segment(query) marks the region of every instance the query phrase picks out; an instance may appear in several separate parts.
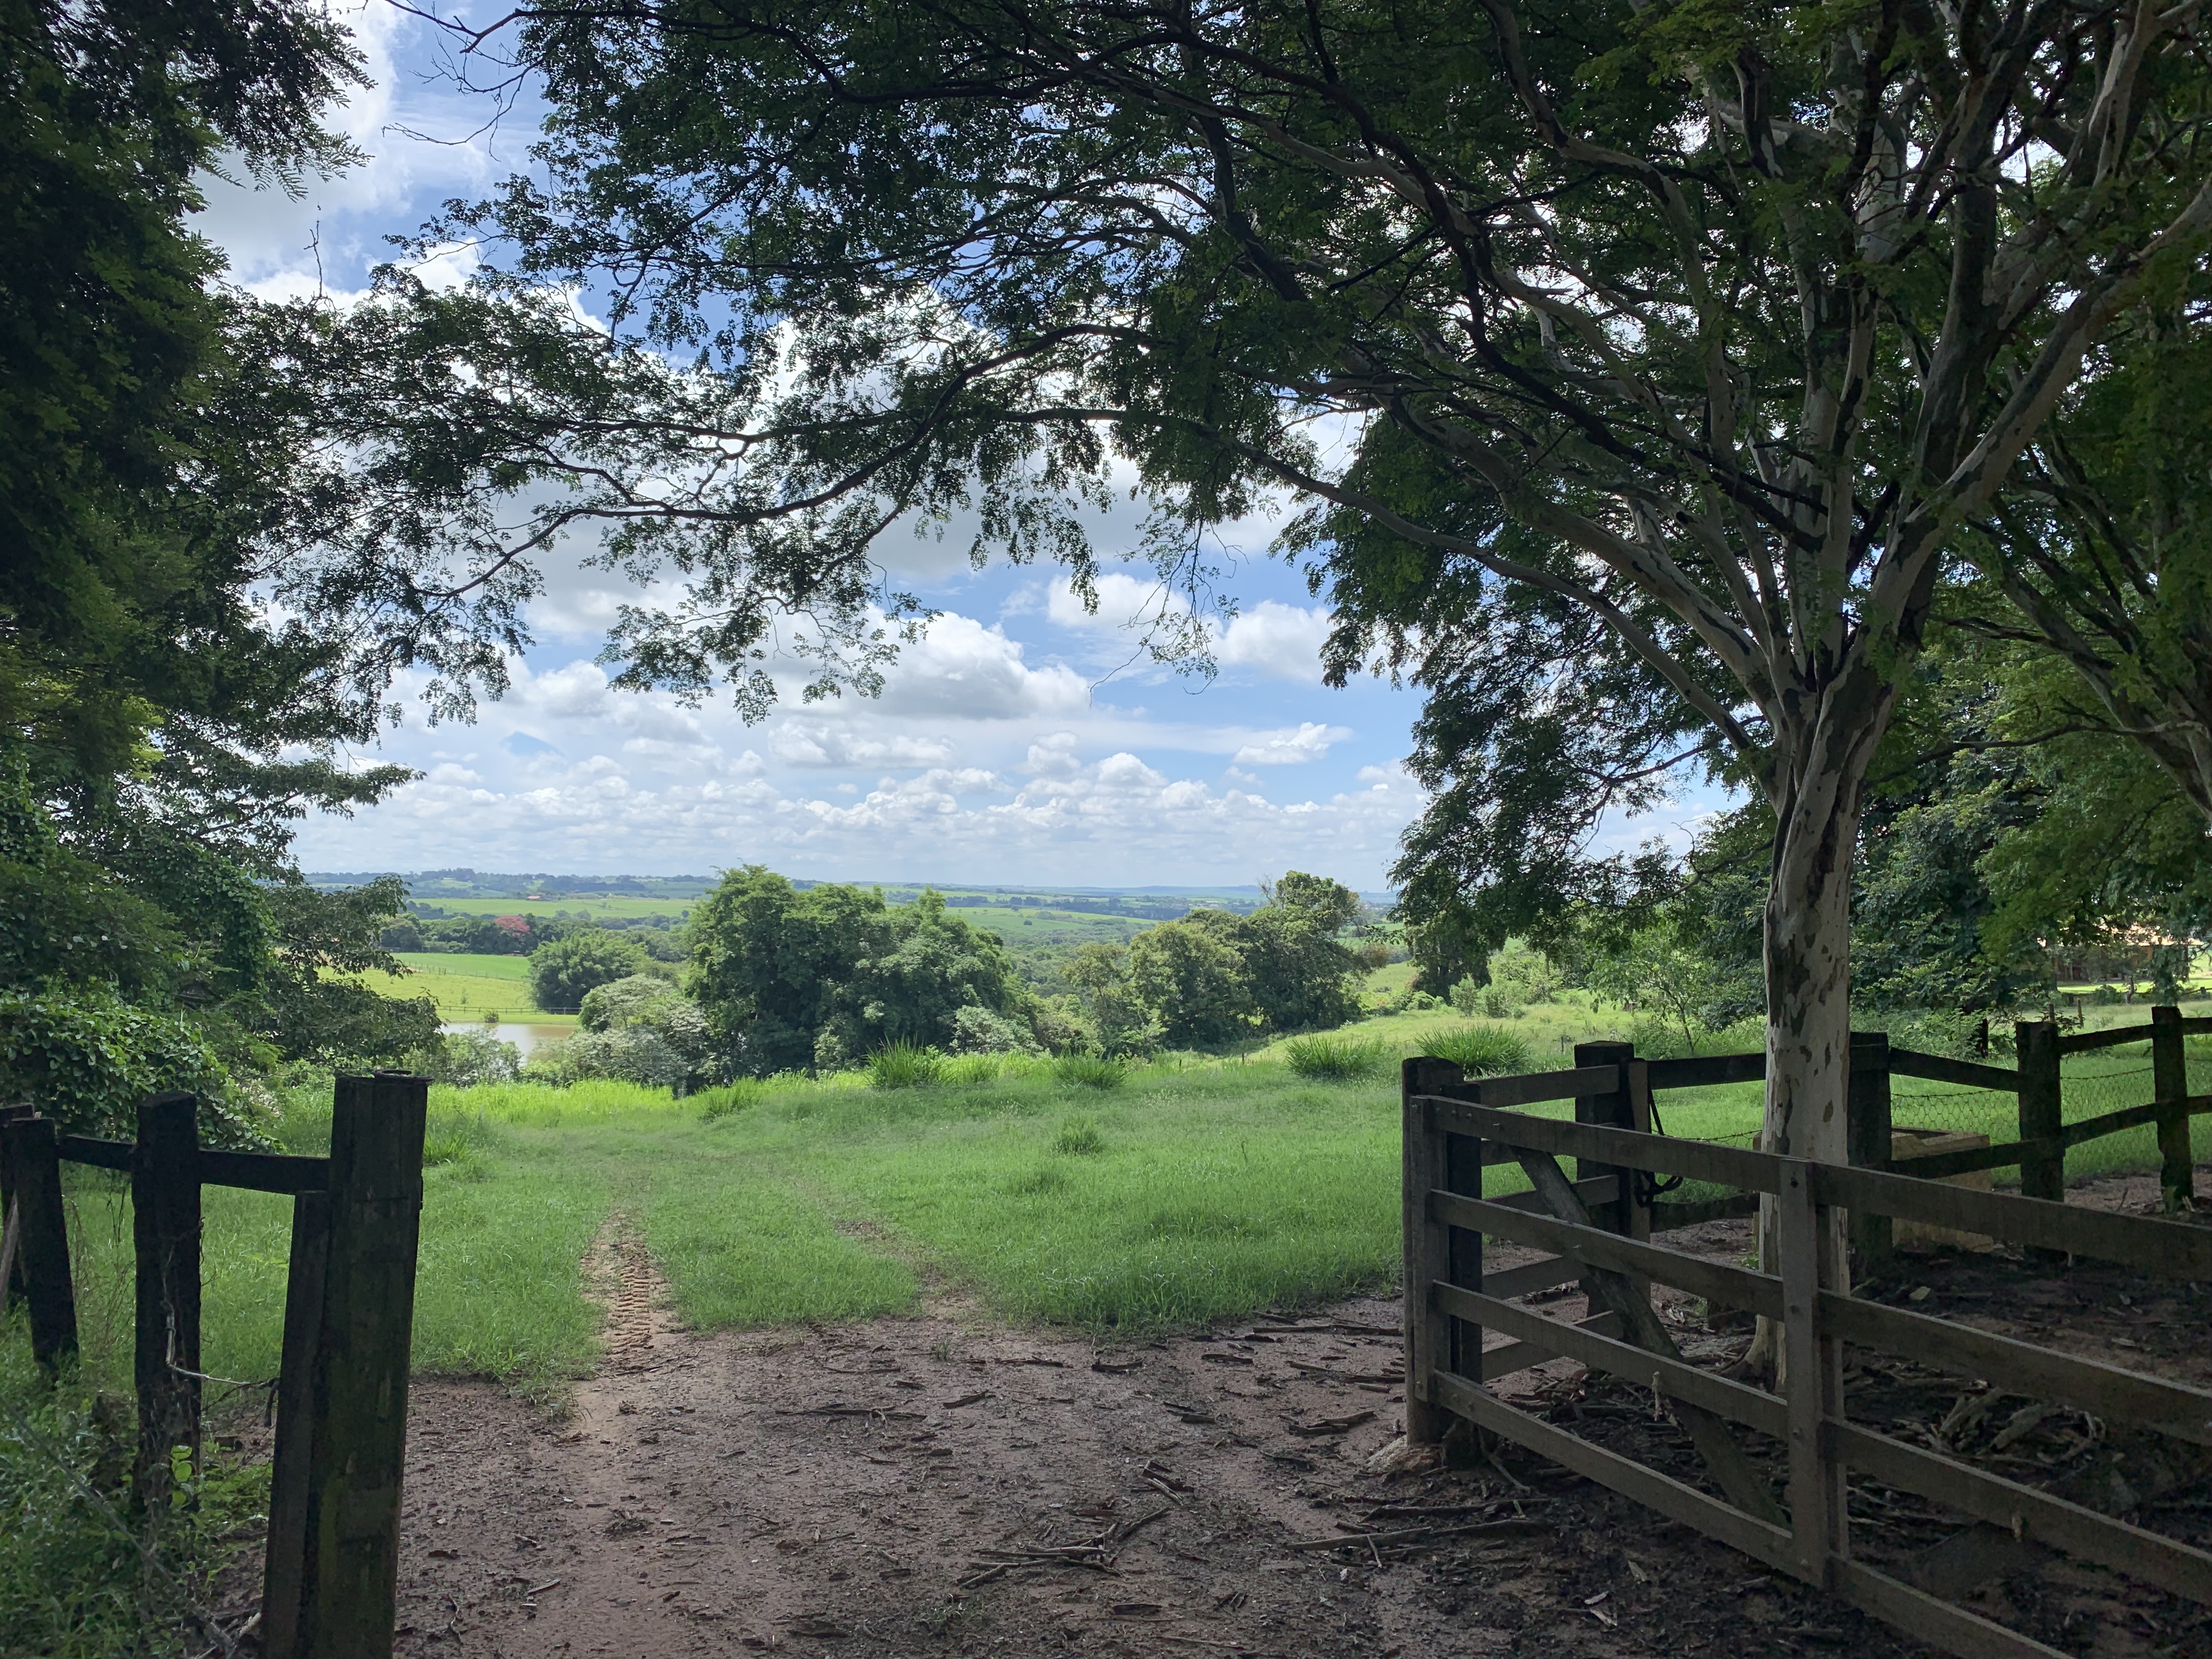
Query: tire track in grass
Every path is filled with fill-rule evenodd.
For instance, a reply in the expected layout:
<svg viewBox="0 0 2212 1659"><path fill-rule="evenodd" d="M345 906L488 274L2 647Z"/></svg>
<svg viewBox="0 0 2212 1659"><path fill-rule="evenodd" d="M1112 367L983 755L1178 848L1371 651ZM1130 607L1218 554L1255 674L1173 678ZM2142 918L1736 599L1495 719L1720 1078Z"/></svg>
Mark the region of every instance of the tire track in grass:
<svg viewBox="0 0 2212 1659"><path fill-rule="evenodd" d="M835 1322L912 1313L921 1302L920 1275L909 1263L878 1251L840 1229L825 1203L776 1166L732 1154L655 1168L642 1188L640 1218L642 1232L686 1326L702 1330Z"/></svg>

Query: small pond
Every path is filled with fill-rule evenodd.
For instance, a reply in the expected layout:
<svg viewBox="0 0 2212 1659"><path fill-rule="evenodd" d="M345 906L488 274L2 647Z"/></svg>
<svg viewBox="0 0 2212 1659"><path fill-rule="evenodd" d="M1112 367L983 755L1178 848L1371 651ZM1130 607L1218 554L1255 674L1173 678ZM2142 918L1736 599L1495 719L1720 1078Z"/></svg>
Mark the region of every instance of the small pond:
<svg viewBox="0 0 2212 1659"><path fill-rule="evenodd" d="M492 1027L476 1022L447 1022L441 1029L448 1033L489 1030L500 1041L514 1044L526 1057L540 1047L564 1041L574 1033L573 1025L512 1023L501 1023Z"/></svg>

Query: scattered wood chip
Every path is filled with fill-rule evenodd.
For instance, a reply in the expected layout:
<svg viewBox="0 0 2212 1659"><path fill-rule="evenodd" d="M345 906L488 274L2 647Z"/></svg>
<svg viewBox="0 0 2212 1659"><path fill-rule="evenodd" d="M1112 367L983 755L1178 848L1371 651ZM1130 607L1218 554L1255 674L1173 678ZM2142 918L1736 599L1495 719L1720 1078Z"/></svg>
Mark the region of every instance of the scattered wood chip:
<svg viewBox="0 0 2212 1659"><path fill-rule="evenodd" d="M1301 1553L1333 1550L1340 1547L1402 1543L1434 1537L1495 1535L1532 1535L1547 1534L1553 1530L1551 1522L1517 1518L1453 1524L1419 1526L1371 1532L1347 1526L1348 1536L1295 1541L1288 1547Z"/></svg>
<svg viewBox="0 0 2212 1659"><path fill-rule="evenodd" d="M1234 1352L1209 1351L1200 1354L1200 1358L1203 1363L1228 1366L1252 1366L1256 1363L1252 1357Z"/></svg>
<svg viewBox="0 0 2212 1659"><path fill-rule="evenodd" d="M560 1585L562 1580L556 1577L531 1586L525 1591L526 1596L533 1596Z"/></svg>
<svg viewBox="0 0 2212 1659"><path fill-rule="evenodd" d="M1065 1362L1060 1359L1042 1357L1022 1357L1007 1358L997 1358L993 1363L1012 1365L1026 1365L1064 1369Z"/></svg>
<svg viewBox="0 0 2212 1659"><path fill-rule="evenodd" d="M956 1409L989 1400L993 1396L989 1391L975 1391L945 1402L943 1409Z"/></svg>
<svg viewBox="0 0 2212 1659"><path fill-rule="evenodd" d="M1114 1604L1108 1609L1111 1616L1127 1618L1149 1618L1159 1616L1164 1611L1161 1604L1147 1602L1125 1602Z"/></svg>
<svg viewBox="0 0 2212 1659"><path fill-rule="evenodd" d="M427 1552L431 1559L459 1559L459 1552L452 1548L434 1547Z"/></svg>
<svg viewBox="0 0 2212 1659"><path fill-rule="evenodd" d="M1372 1411L1362 1411L1342 1417L1322 1419L1305 1425L1295 1423L1285 1425L1290 1432L1301 1437L1317 1437L1341 1434L1373 1419L1376 1414Z"/></svg>
<svg viewBox="0 0 2212 1659"><path fill-rule="evenodd" d="M850 1629L829 1618L814 1614L803 1614L785 1622L785 1628L790 1634L823 1639L836 1639L849 1637L852 1633Z"/></svg>
<svg viewBox="0 0 2212 1659"><path fill-rule="evenodd" d="M1091 1365L1091 1371L1111 1374L1124 1374L1139 1368L1142 1361L1133 1360L1124 1362L1109 1362L1103 1359L1095 1359Z"/></svg>

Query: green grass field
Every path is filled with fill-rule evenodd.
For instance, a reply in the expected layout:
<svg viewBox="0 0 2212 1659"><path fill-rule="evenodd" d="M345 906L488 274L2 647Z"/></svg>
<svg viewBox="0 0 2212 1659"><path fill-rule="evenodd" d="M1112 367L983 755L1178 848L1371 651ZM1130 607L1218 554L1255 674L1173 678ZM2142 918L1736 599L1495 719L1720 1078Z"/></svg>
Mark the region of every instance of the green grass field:
<svg viewBox="0 0 2212 1659"><path fill-rule="evenodd" d="M1306 1081L1264 1054L1243 1061L1170 1056L1104 1090L1059 1081L1048 1061L1012 1061L990 1082L884 1091L856 1074L754 1086L738 1109L707 1121L697 1103L619 1083L435 1091L416 1333L416 1361L424 1371L495 1376L526 1393L549 1394L591 1362L597 1326L580 1265L594 1235L608 1225L641 1237L664 1269L683 1317L700 1328L749 1327L902 1313L916 1306L921 1274L967 1292L998 1317L1141 1332L1314 1304L1395 1279L1398 1254L1399 1109L1391 1065L1355 1082ZM209 1188L206 1219L206 1365L214 1375L253 1382L276 1369L289 1212L283 1200ZM74 1244L88 1374L121 1386L131 1370L128 1196L113 1176L72 1169ZM1896 1121L1906 1126L1983 1129L2009 1139L2009 1097L1898 1079ZM2148 1097L2148 1055L2129 1051L2078 1056L2068 1064L2067 1115L2075 1120ZM1672 1133L1748 1139L1760 1109L1757 1085L1666 1092L1660 1107ZM2073 1174L2155 1163L2148 1127L2076 1150ZM286 1127L298 1150L320 1151L328 1126L308 1115ZM2212 1045L2192 1055L2192 1089L2212 1087ZM1383 1045L1384 1055L1419 1051L1412 1031ZM2212 1123L2197 1121L2199 1156L2212 1156ZM1500 1170L1496 1191L1521 1184ZM1380 1036L1381 1020L1352 1029Z"/></svg>
<svg viewBox="0 0 2212 1659"><path fill-rule="evenodd" d="M445 1021L480 1021L489 1013L497 1013L503 1021L549 1025L574 1025L575 1013L550 1013L538 1011L529 981L530 964L526 957L472 953L398 952L406 971L398 975L374 973L359 975L360 981L381 995L404 998L430 997Z"/></svg>

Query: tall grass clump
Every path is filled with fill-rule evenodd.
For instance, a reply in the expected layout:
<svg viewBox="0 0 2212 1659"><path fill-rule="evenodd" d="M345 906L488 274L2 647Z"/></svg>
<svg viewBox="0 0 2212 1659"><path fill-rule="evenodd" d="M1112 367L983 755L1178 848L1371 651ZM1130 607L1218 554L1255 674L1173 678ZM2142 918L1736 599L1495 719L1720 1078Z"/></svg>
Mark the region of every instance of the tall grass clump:
<svg viewBox="0 0 2212 1659"><path fill-rule="evenodd" d="M938 1073L939 1082L956 1086L981 1086L998 1080L1006 1067L1008 1056L995 1053L973 1053L950 1056L943 1060Z"/></svg>
<svg viewBox="0 0 2212 1659"><path fill-rule="evenodd" d="M947 1058L936 1049L902 1040L890 1043L870 1055L866 1066L872 1085L885 1090L916 1087L939 1083L943 1078Z"/></svg>
<svg viewBox="0 0 2212 1659"><path fill-rule="evenodd" d="M1060 1154L1079 1156L1096 1154L1105 1151L1106 1142L1097 1123L1087 1116L1076 1116L1067 1120L1062 1124L1053 1142L1053 1151Z"/></svg>
<svg viewBox="0 0 2212 1659"><path fill-rule="evenodd" d="M1054 1062L1053 1073L1056 1080L1064 1085L1086 1086L1103 1090L1117 1088L1127 1080L1128 1067L1120 1060L1079 1053L1071 1053L1060 1056Z"/></svg>
<svg viewBox="0 0 2212 1659"><path fill-rule="evenodd" d="M204 1473L187 1471L171 1506L148 1517L131 1516L128 1485L137 1434L130 1408L114 1395L94 1395L68 1377L57 1390L35 1374L19 1323L0 1328L0 1651L95 1659L196 1655L206 1649L204 1617L216 1600L216 1580L234 1547L224 1539L266 1509L267 1467L241 1468L212 1449Z"/></svg>
<svg viewBox="0 0 2212 1659"><path fill-rule="evenodd" d="M1421 1054L1452 1061L1471 1076L1502 1075L1533 1069L1532 1048L1524 1036L1501 1026L1480 1023L1459 1027L1437 1027L1420 1032L1414 1040Z"/></svg>
<svg viewBox="0 0 2212 1659"><path fill-rule="evenodd" d="M1378 1075L1389 1068L1391 1058L1387 1045L1376 1039L1360 1040L1337 1033L1322 1033L1289 1039L1284 1046L1285 1058L1293 1073L1302 1077L1335 1080L1359 1079Z"/></svg>
<svg viewBox="0 0 2212 1659"><path fill-rule="evenodd" d="M702 1121L712 1122L749 1109L757 1104L766 1092L764 1081L756 1079L742 1079L732 1083L700 1091L691 1097Z"/></svg>

